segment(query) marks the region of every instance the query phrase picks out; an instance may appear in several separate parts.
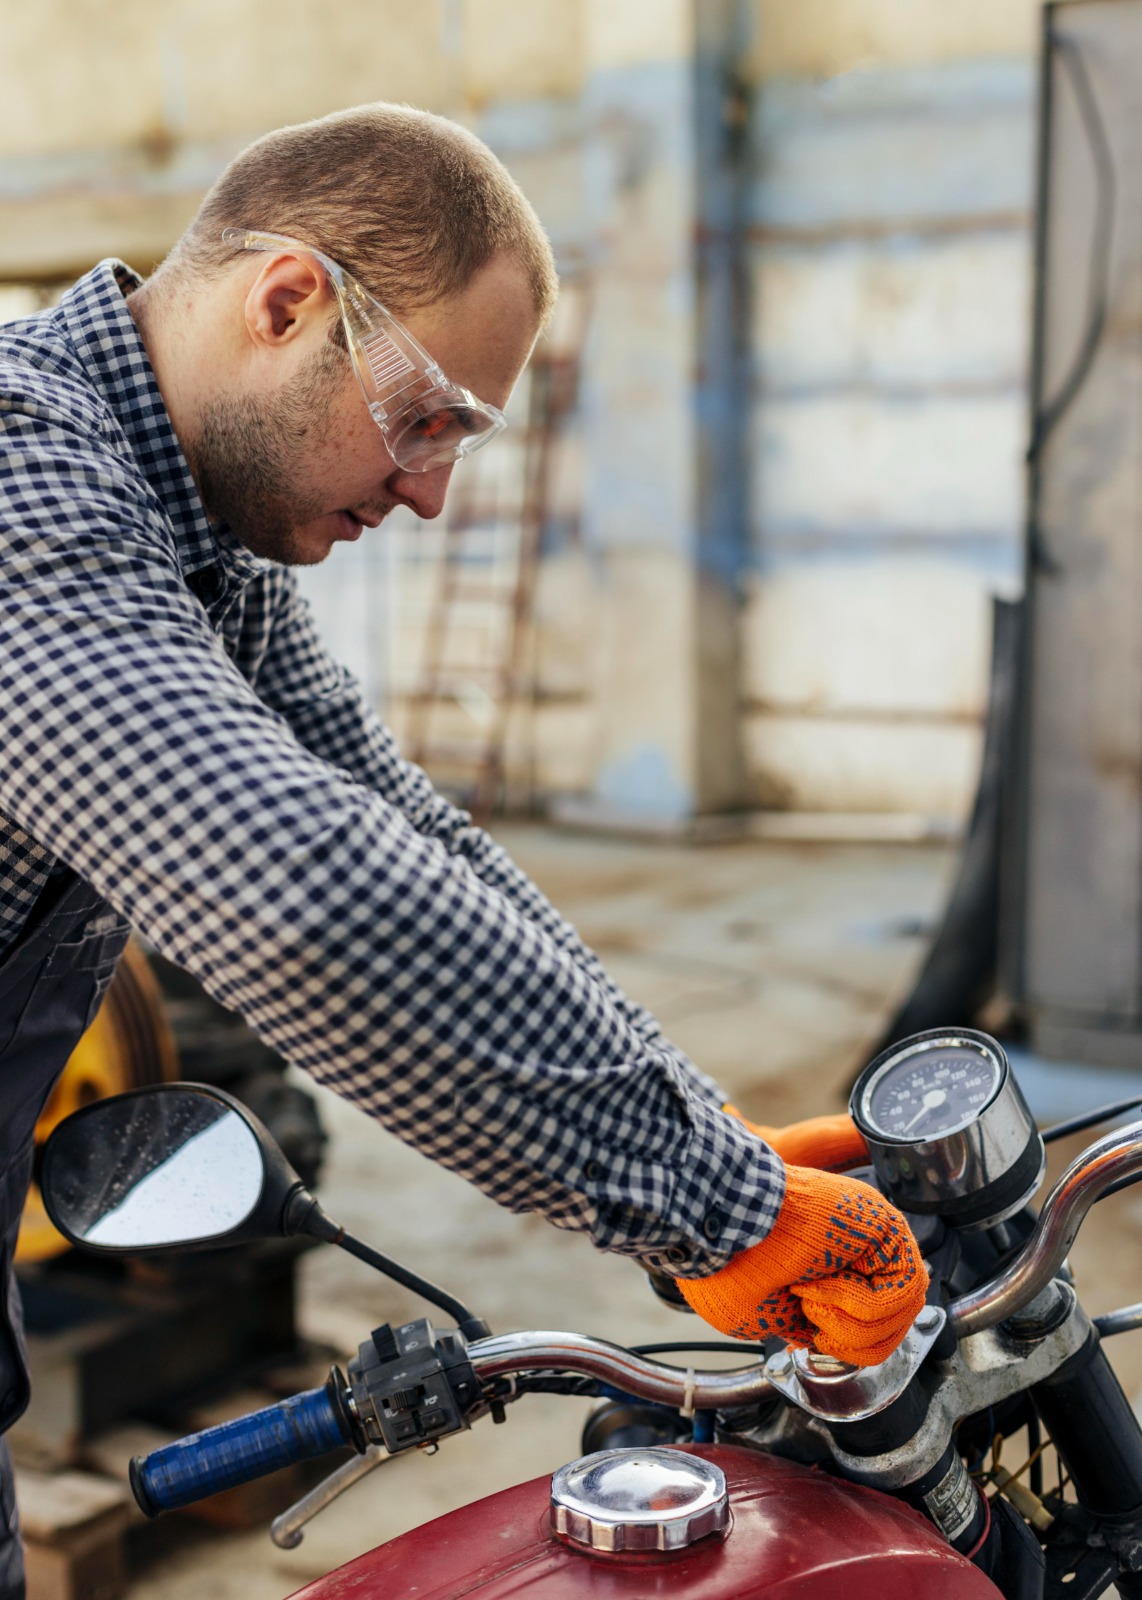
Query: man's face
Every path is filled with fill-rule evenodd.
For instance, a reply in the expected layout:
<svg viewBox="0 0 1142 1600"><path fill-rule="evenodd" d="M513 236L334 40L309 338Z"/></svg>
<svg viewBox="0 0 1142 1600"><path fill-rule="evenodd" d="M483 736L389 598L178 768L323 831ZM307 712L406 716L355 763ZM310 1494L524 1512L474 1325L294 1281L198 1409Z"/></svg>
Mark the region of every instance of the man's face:
<svg viewBox="0 0 1142 1600"><path fill-rule="evenodd" d="M397 505L406 505L422 518L436 517L443 506L452 466L411 474L395 464L367 408L347 353L327 341L328 317L321 318L283 359L277 385L214 396L202 407L189 454L206 506L255 554L293 566L322 562L336 542L357 540L365 526L374 527ZM451 380L502 410L528 356L537 328L531 293L521 266L511 258L499 257L488 263L461 294L401 319Z"/></svg>

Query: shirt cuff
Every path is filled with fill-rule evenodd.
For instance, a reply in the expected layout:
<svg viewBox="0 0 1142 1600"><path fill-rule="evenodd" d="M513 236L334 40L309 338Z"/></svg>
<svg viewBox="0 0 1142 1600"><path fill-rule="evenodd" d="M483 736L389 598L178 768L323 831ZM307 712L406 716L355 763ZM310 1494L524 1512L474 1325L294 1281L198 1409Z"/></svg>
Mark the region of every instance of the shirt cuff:
<svg viewBox="0 0 1142 1600"><path fill-rule="evenodd" d="M647 1266L674 1277L701 1278L720 1270L733 1256L766 1238L785 1198L785 1170L782 1161L770 1147L710 1102L696 1097L690 1101L691 1134L676 1163L670 1195L641 1240L628 1206L610 1203L599 1194L592 1234L598 1247L634 1255Z"/></svg>

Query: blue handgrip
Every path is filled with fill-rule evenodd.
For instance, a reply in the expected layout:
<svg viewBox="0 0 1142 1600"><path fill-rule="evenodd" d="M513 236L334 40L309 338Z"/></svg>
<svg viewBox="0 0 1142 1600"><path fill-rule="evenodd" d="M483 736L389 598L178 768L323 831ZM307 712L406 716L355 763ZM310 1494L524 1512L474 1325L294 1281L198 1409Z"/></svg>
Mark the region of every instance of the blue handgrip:
<svg viewBox="0 0 1142 1600"><path fill-rule="evenodd" d="M183 1506L290 1465L352 1444L328 1386L295 1395L273 1406L189 1436L130 1463L131 1484L138 1504L150 1516Z"/></svg>

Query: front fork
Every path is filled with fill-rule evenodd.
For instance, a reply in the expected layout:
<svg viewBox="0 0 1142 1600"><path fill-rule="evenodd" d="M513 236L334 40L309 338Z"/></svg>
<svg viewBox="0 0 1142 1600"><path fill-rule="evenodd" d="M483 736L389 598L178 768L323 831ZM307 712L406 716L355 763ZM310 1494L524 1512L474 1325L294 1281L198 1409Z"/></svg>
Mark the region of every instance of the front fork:
<svg viewBox="0 0 1142 1600"><path fill-rule="evenodd" d="M1053 1373L1032 1388L1031 1399L1071 1479L1080 1506L1094 1522L1094 1534L1114 1558L1118 1591L1122 1597L1142 1597L1142 1428L1102 1348L1098 1332L1092 1327L1085 1343Z"/></svg>

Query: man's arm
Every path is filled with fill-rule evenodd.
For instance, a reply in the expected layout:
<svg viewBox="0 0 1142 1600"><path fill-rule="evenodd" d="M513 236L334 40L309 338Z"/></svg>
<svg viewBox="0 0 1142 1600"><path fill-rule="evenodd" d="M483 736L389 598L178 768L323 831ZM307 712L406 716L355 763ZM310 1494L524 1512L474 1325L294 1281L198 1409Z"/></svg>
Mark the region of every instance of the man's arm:
<svg viewBox="0 0 1142 1600"><path fill-rule="evenodd" d="M586 1231L598 1245L689 1276L710 1272L769 1231L783 1196L783 1167L770 1150L708 1101L669 1051L647 1042L604 986L545 929L382 793L313 753L237 672L182 581L158 511L109 443L104 450L45 408L1 415L0 582L0 810L91 883L168 957L186 968L279 1052L381 1119L397 1135L514 1210L538 1211L557 1225Z"/></svg>
<svg viewBox="0 0 1142 1600"><path fill-rule="evenodd" d="M318 633L312 613L291 572L278 567L267 574L257 602L267 608L256 629L264 638L254 682L259 696L285 717L301 742L316 755L347 772L400 809L420 834L439 840L450 853L463 856L482 881L505 896L521 914L543 931L609 995L612 1003L650 1046L672 1053L681 1071L691 1077L697 1091L721 1107L729 1097L663 1035L655 1017L620 990L596 955L499 844L436 791L424 770L402 758L390 730L366 703L355 679L331 657Z"/></svg>

